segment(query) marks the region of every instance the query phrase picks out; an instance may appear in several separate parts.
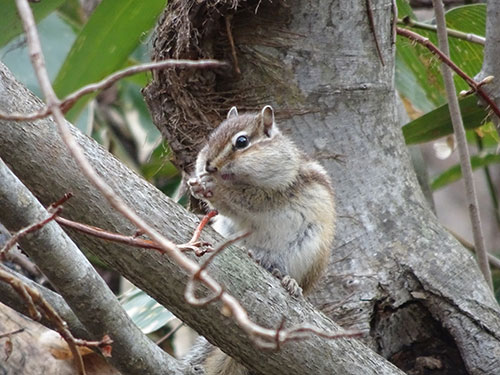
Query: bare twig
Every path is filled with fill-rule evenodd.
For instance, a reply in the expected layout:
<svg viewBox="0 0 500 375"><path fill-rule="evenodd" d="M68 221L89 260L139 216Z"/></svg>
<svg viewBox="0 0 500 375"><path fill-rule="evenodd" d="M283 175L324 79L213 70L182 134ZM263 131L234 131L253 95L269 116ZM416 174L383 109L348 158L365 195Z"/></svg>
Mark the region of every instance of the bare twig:
<svg viewBox="0 0 500 375"><path fill-rule="evenodd" d="M139 247L147 249L153 249L158 251L163 254L165 253L161 246L154 242L132 236L127 236L115 233L109 232L97 227L77 222L58 216L54 220L59 224L102 239L119 243L121 243L136 247Z"/></svg>
<svg viewBox="0 0 500 375"><path fill-rule="evenodd" d="M162 254L165 254L164 249L156 242L140 238L135 234L132 236L128 236L107 231L101 228L73 221L56 215L55 220L57 223L66 227L74 229L92 236L106 240L146 249L151 249L156 250ZM193 251L197 256L201 256L210 251L212 251L210 242L199 241L201 231L208 221L208 220L215 215L208 213L200 223L191 240L185 244L179 245L179 249L184 252Z"/></svg>
<svg viewBox="0 0 500 375"><path fill-rule="evenodd" d="M385 65L383 57L377 36L375 26L371 2L370 0L365 0L367 14L370 28L371 32L373 36L376 49L379 58L382 65L382 66L386 66Z"/></svg>
<svg viewBox="0 0 500 375"><path fill-rule="evenodd" d="M426 38L410 30L398 27L397 30L398 34L425 46L427 48L434 54L438 56L441 61L447 65L461 77L471 88L475 92L482 98L496 115L500 118L500 110L494 101L481 86L489 81L481 82L477 82L472 78L470 77L453 62L450 59L447 55Z"/></svg>
<svg viewBox="0 0 500 375"><path fill-rule="evenodd" d="M231 22L232 16L229 15L225 17L225 21L226 29L227 34L231 49L231 51L233 62L234 69L237 75L241 75L241 71L239 67L238 61L235 44L231 29Z"/></svg>
<svg viewBox="0 0 500 375"><path fill-rule="evenodd" d="M162 61L146 63L126 68L122 70L118 71L95 83L89 84L70 94L63 99L60 103L60 107L63 112L67 111L73 106L76 101L85 95L101 90L106 89L119 80L125 77L146 71L156 70L168 68L210 68L226 66L225 62L214 60L201 60L197 61L168 59ZM31 121L49 116L53 112L48 105L34 112L25 114L19 113L4 113L0 111L0 119L19 121Z"/></svg>
<svg viewBox="0 0 500 375"><path fill-rule="evenodd" d="M108 335L106 335L99 341L89 341L81 339L75 339L75 344L79 346L98 349L105 357L111 357L111 353L113 341Z"/></svg>
<svg viewBox="0 0 500 375"><path fill-rule="evenodd" d="M447 228L447 231L454 237L467 249L475 253L476 251L475 246L471 243L455 232L449 228ZM495 268L500 270L500 259L497 257L493 255L488 253L488 260L490 265Z"/></svg>
<svg viewBox="0 0 500 375"><path fill-rule="evenodd" d="M246 233L242 234L238 234L230 238L225 241L215 249L206 261L201 265L197 271L193 273L188 282L186 286L185 293L185 298L187 302L195 306L203 306L216 300L220 298L223 292L223 288L221 287L212 295L201 299L197 298L194 294L194 290L195 282L201 279L201 274L208 266L218 254L222 252L227 247L243 238L247 237L251 233Z"/></svg>
<svg viewBox="0 0 500 375"><path fill-rule="evenodd" d="M157 345L159 345L176 333L184 324L184 322L180 322L177 326L170 330L170 331L157 341L156 342Z"/></svg>
<svg viewBox="0 0 500 375"><path fill-rule="evenodd" d="M25 329L23 328L22 328L9 332L2 334L0 334L0 339L14 335L19 333L24 332Z"/></svg>
<svg viewBox="0 0 500 375"><path fill-rule="evenodd" d="M50 304L48 304L37 290L32 288L13 275L0 269L0 280L9 284L24 300L28 306L31 317L35 320L39 321L41 318L43 313L47 319L53 323L57 331L67 343L72 354L75 359L79 374L85 375L86 373L81 355L76 346L75 338L72 335L68 329L66 323L57 313Z"/></svg>
<svg viewBox="0 0 500 375"><path fill-rule="evenodd" d="M197 256L201 256L208 252L213 251L211 244L207 242L199 241L201 233L204 228L212 218L219 213L215 210L211 210L203 217L193 234L192 238L187 243L178 245L179 249L183 251L187 251L192 250Z"/></svg>
<svg viewBox="0 0 500 375"><path fill-rule="evenodd" d="M57 207L47 218L39 222L33 224L27 227L22 229L13 235L7 242L0 251L0 260L5 259L6 254L10 249L13 246L23 237L29 233L34 232L40 229L55 218L61 210L61 207Z"/></svg>
<svg viewBox="0 0 500 375"><path fill-rule="evenodd" d="M485 38L475 34L461 32L453 29L447 28L446 31L449 36L459 39L465 40L474 43L482 45L486 44L485 43ZM434 25L417 21L408 16L398 19L398 24L404 25L415 28L433 31L436 32L438 28Z"/></svg>
<svg viewBox="0 0 500 375"><path fill-rule="evenodd" d="M64 196L57 201L53 203L48 207L48 211L50 212L54 212L54 209L61 206L63 204L71 198L73 197L73 193L69 192L65 194L64 195Z"/></svg>
<svg viewBox="0 0 500 375"><path fill-rule="evenodd" d="M50 83L43 56L32 12L26 0L15 0L26 32L29 52L32 63L42 91L45 97L48 110L52 115L63 141L83 173L88 179L102 194L114 209L119 212L140 230L157 243L170 259L191 275L196 275L201 282L220 299L225 309L229 310L237 323L250 337L255 337L272 342L276 340L276 330L263 327L255 323L249 318L248 314L236 298L225 292L220 284L215 281L208 273L200 269L200 265L184 255L179 246L164 237L139 217L97 173L85 156L82 150L71 133L65 121L60 101L57 97ZM279 341L284 343L288 338L288 333L293 331L279 332ZM312 329L302 326L294 329L298 332L305 330L317 333ZM320 332L325 337L336 337L339 335Z"/></svg>
<svg viewBox="0 0 500 375"><path fill-rule="evenodd" d="M453 80L452 73L447 64L443 63L441 67L447 95L449 108L455 135L457 139L457 144L462 172L464 179L471 223L478 262L486 281L491 289L493 289L491 273L488 262L487 252L484 241L478 207L478 203L472 171L467 141L455 87ZM448 57L449 51L444 13L444 7L441 0L433 0L436 19L439 45L444 56Z"/></svg>

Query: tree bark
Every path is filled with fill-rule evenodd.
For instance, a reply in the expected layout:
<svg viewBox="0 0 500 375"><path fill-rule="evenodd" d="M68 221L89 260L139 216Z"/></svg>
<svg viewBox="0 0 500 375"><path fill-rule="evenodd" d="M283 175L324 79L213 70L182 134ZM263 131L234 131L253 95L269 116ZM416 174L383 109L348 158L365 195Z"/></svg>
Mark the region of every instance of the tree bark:
<svg viewBox="0 0 500 375"><path fill-rule="evenodd" d="M127 315L110 289L70 238L55 222L51 222L37 231L18 240L21 246L63 296L79 319L92 334L91 339L99 340L106 334L112 337L114 351L110 361L124 373L137 374L135 373L163 374L163 369L168 368L172 374L180 374L178 363L169 356L143 334ZM0 158L0 200L2 208L0 219L8 230L17 231L29 225L40 221L48 217L48 213L31 193L7 167Z"/></svg>
<svg viewBox="0 0 500 375"><path fill-rule="evenodd" d="M166 307L193 328L256 371L263 373L300 375L305 373L332 374L401 374L399 370L356 340L329 340L313 337L304 341L285 343L278 352L269 353L256 348L244 331L235 324L233 320L222 315L218 303L195 309L184 301L184 289L189 276L168 258L150 250L142 250L100 240L69 231L70 235L80 247L93 253L109 266L115 269ZM70 190L75 194L65 205L64 216L120 233L135 234L135 228L111 208L100 194L85 180L59 138L55 125L49 118L29 123L0 121L0 156L45 206L58 199ZM291 298L278 281L247 257L245 253L232 246L223 252L208 269L230 294L238 298L253 318L267 327L277 328L286 316L285 328L307 323L329 332L336 329L336 325L304 300ZM71 126L72 131L92 164L114 187L119 195L155 227L177 243L187 242L196 226L197 219L123 165L93 141ZM14 80L4 66L0 64L0 110L8 112L34 111L40 107L40 101ZM214 243L222 239L208 227L202 238ZM60 261L48 250L45 256L52 261L55 268L60 267Z"/></svg>
<svg viewBox="0 0 500 375"><path fill-rule="evenodd" d="M72 375L76 373L76 368L72 363L55 359L50 353L47 347L40 344L40 336L49 330L0 303L0 334L5 334L23 328L23 332L11 336L12 348L11 354L7 357L5 350L7 338L0 339L0 373L6 375L14 375L18 374L29 375L49 374L58 375Z"/></svg>
<svg viewBox="0 0 500 375"><path fill-rule="evenodd" d="M211 5L199 5L184 18L190 22L187 27L197 45L183 43L186 33L167 27L177 13L182 14L183 1L172 1L157 31L154 57L185 56L179 52L179 46L188 45L184 53L191 56L210 57L230 56L231 49L224 30L225 17L229 16L241 75L219 75L210 81L211 113L218 113L220 119L231 105L255 109L264 104L273 104L277 110L281 125L302 148L313 154L329 152L343 155L342 162L327 159L324 164L331 174L336 191L339 219L335 246L327 274L310 301L344 327L361 329L369 334L366 344L406 371L413 373L490 374L498 370L500 359L495 353L500 349L500 325L499 308L483 279L473 258L439 223L425 201L417 182L395 114L394 49L391 20L393 9L390 0L349 2L329 1L304 2L296 0L282 4L263 2L239 1L235 12L226 1L218 10L221 14L218 19ZM197 144L205 134L189 133L189 123L207 121L192 110L190 122L183 122L171 109L185 104L176 98L189 97L193 108L207 96L207 88L200 90L203 74L194 84L178 81L182 76L170 72L157 74L145 93L153 116L163 134L172 135L175 129L183 128L182 140L192 138L191 144ZM184 152L175 155L187 172L192 162ZM367 6L371 7L374 18L374 31L370 27ZM381 46L384 64L376 53L375 37ZM181 144L174 136L170 144ZM206 133L217 124L209 123Z"/></svg>

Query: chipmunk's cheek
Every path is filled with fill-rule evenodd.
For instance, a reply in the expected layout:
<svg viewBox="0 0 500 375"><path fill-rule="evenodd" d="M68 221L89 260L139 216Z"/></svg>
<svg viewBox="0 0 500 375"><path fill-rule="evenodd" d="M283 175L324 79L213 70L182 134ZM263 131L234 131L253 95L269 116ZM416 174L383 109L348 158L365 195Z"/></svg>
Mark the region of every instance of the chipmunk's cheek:
<svg viewBox="0 0 500 375"><path fill-rule="evenodd" d="M220 169L220 173L219 174L221 179L225 181L233 181L235 178L235 174L232 167L233 167L232 163L228 163Z"/></svg>

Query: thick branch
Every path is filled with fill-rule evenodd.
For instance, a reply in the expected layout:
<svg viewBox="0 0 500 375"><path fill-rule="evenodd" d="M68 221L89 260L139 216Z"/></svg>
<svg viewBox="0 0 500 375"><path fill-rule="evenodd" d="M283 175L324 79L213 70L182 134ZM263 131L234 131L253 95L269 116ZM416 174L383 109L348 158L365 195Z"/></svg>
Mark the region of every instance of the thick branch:
<svg viewBox="0 0 500 375"><path fill-rule="evenodd" d="M6 268L4 265L0 264L0 269L12 273L23 282L33 288L37 289L45 300L56 310L63 320L67 323L69 328L75 337L90 339L92 336L82 324L62 297L58 294L29 279L24 276ZM13 290L11 286L5 283L0 283L0 288L1 302L7 305L13 309L29 317L29 312L25 301ZM39 322L48 328L53 329L56 327L51 322L44 317Z"/></svg>
<svg viewBox="0 0 500 375"><path fill-rule="evenodd" d="M166 367L175 373L177 364L172 359L145 336L133 323L127 315L112 292L72 241L55 222L51 222L38 231L22 238L20 244L64 297L80 320L97 340L107 334L114 340L112 363L124 373L134 373L163 374ZM9 230L14 231L40 220L48 215L46 210L7 167L0 158L0 193L3 209L0 213L0 220ZM138 360L140 357L148 360Z"/></svg>
<svg viewBox="0 0 500 375"><path fill-rule="evenodd" d="M255 348L246 334L230 319L224 318L219 311L219 307L212 304L202 309L195 309L184 301L184 291L189 275L166 257L146 250L131 249L123 245L104 243L100 240L72 233L81 247L87 248L148 293L191 326L258 371L277 374L330 373L357 374L395 374L399 371L355 340L326 340L316 337L304 341L286 343L278 353L268 353ZM102 196L96 192L80 174L58 137L54 124L47 119L27 124L1 121L0 154L44 203L49 203L71 190L75 195L65 206L64 214L74 220L83 221L118 233L134 233L136 229L112 209ZM208 269L209 273L216 275L230 292L239 299L257 321L271 328L277 328L283 316L287 317L285 328L306 322L314 324L321 330L332 331L336 326L304 301L291 299L276 280L241 253L235 253L236 248L232 247L222 253ZM113 184L123 199L175 242L182 243L189 239L198 222L195 218L117 161L93 141L71 128L93 166ZM4 111L35 110L41 103L19 86L3 68L2 83L10 95L0 95L0 109ZM216 243L219 238L210 230L208 235L204 234L210 242ZM262 306L258 301L271 299L274 303ZM300 350L309 354L300 358L295 355ZM34 159L27 155L38 155Z"/></svg>

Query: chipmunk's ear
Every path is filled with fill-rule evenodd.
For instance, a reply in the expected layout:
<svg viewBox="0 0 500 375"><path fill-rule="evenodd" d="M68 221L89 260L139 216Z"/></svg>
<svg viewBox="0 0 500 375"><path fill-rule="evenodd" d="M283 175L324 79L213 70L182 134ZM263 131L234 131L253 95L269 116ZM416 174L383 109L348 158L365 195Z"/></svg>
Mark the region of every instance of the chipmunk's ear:
<svg viewBox="0 0 500 375"><path fill-rule="evenodd" d="M236 107L234 105L229 111L227 115L227 119L234 117L237 117L238 116L238 112Z"/></svg>
<svg viewBox="0 0 500 375"><path fill-rule="evenodd" d="M273 109L269 104L262 109L261 114L261 119L263 128L266 135L270 137L275 127L274 124L274 113Z"/></svg>

